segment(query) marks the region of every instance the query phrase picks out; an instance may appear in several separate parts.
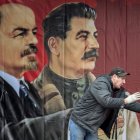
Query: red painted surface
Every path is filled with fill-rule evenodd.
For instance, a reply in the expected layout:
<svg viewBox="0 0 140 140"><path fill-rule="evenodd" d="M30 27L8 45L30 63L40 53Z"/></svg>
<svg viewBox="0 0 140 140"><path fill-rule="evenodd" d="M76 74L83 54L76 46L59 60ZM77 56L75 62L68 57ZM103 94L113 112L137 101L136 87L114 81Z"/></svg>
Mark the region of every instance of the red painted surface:
<svg viewBox="0 0 140 140"><path fill-rule="evenodd" d="M96 75L109 72L113 67L119 66L124 68L132 74L127 79L126 87L128 91L133 92L140 91L140 80L139 76L140 72L140 54L139 56L140 48L139 46L140 44L140 1L138 0L56 0L1 0L0 4L10 2L16 2L31 7L35 13L38 28L38 32L37 37L39 42L38 47L39 50L37 56L39 67L38 71L31 71L25 74L25 78L31 81L36 78L42 69L45 64L47 64L47 55L44 49L43 40L42 22L43 18L47 15L50 10L63 3L68 2L84 2L89 4L94 7L96 7L97 13L96 27L97 27L99 34L98 40L100 45L100 56L97 62L95 70L92 72Z"/></svg>

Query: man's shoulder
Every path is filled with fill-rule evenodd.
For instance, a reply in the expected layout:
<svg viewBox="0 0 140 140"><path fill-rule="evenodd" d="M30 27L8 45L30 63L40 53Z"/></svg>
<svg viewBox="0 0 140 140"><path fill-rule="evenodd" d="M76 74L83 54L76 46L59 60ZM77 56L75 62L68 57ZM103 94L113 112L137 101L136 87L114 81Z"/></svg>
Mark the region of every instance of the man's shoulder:
<svg viewBox="0 0 140 140"><path fill-rule="evenodd" d="M96 81L99 82L110 82L111 79L109 75L105 74L103 75L101 75L96 78Z"/></svg>
<svg viewBox="0 0 140 140"><path fill-rule="evenodd" d="M0 78L0 100L4 94L7 93L9 93L7 92L12 90L12 89L10 85L1 77Z"/></svg>
<svg viewBox="0 0 140 140"><path fill-rule="evenodd" d="M112 86L110 77L107 76L109 75L101 75L97 77L95 81L93 81L92 86L95 87L107 87L111 88L112 87L111 84Z"/></svg>
<svg viewBox="0 0 140 140"><path fill-rule="evenodd" d="M1 85L4 81L2 77L0 75L0 83Z"/></svg>
<svg viewBox="0 0 140 140"><path fill-rule="evenodd" d="M51 77L49 76L47 70L48 72L48 66L45 66L38 76L33 82L32 80L32 84L38 89L42 88L43 86L47 86L46 85L51 83Z"/></svg>
<svg viewBox="0 0 140 140"><path fill-rule="evenodd" d="M59 93L58 89L56 87L53 83L50 76L49 77L48 70L48 66L45 66L42 71L37 78L33 81L32 82L33 86L40 92L44 93L44 92L48 94L53 92L58 93Z"/></svg>
<svg viewBox="0 0 140 140"><path fill-rule="evenodd" d="M7 85L9 85L0 75L0 89L3 89L7 87Z"/></svg>
<svg viewBox="0 0 140 140"><path fill-rule="evenodd" d="M0 76L0 91L3 89L4 85L4 81Z"/></svg>

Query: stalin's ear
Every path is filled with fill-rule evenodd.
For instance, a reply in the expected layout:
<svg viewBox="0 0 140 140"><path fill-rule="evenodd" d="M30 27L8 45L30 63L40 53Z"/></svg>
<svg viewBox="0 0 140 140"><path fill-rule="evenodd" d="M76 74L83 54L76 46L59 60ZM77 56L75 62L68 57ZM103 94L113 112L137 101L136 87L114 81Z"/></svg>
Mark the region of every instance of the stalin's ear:
<svg viewBox="0 0 140 140"><path fill-rule="evenodd" d="M55 55L59 55L60 53L60 49L62 41L59 37L50 37L48 40L48 45L51 53Z"/></svg>

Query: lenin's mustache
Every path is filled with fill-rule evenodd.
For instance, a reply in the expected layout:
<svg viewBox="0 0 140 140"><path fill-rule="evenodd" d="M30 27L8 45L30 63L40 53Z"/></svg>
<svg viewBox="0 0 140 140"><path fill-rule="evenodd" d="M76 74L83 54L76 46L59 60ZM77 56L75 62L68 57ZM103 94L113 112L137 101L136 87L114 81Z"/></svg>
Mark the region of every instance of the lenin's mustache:
<svg viewBox="0 0 140 140"><path fill-rule="evenodd" d="M97 58L99 56L98 49L94 49L96 48L93 49L89 51L84 53L83 57L80 59L84 60L87 59L91 57L96 57Z"/></svg>
<svg viewBox="0 0 140 140"><path fill-rule="evenodd" d="M25 50L22 52L21 53L21 57L23 57L30 54L35 53L37 53L38 50L36 46L34 45L29 45L29 48Z"/></svg>

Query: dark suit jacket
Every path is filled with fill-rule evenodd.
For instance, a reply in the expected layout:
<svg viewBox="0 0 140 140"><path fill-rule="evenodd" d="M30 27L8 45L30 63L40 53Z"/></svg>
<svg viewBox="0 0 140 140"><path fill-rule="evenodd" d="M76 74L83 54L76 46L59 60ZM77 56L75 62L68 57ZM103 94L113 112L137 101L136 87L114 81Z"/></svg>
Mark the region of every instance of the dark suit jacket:
<svg viewBox="0 0 140 140"><path fill-rule="evenodd" d="M66 117L69 112L69 110L63 111L58 112L53 114L44 116L44 109L42 105L42 102L36 90L32 85L28 83L29 89L30 89L29 98L22 103L21 99L17 94L13 88L3 79L0 76L0 140L59 140L64 140L64 135L63 130L65 127L65 121Z"/></svg>

